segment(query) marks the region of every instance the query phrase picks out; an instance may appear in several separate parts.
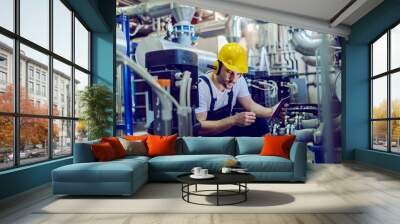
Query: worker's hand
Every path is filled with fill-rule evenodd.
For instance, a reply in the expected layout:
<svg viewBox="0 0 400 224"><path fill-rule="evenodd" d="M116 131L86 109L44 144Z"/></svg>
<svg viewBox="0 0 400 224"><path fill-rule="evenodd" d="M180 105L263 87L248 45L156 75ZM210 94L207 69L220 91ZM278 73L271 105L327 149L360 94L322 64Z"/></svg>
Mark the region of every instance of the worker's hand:
<svg viewBox="0 0 400 224"><path fill-rule="evenodd" d="M242 113L238 113L233 116L234 120L234 124L241 127L248 126L255 122L256 118L256 116L254 112L240 112Z"/></svg>

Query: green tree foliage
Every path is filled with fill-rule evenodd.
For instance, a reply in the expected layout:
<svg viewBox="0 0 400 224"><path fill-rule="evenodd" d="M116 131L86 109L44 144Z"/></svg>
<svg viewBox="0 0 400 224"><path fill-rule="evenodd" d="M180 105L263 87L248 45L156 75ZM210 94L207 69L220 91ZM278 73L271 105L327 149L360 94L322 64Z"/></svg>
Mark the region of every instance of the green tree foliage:
<svg viewBox="0 0 400 224"><path fill-rule="evenodd" d="M112 93L106 86L102 85L95 85L85 88L80 94L80 104L79 106L83 109L81 118L83 119L88 128L89 134L89 139L95 139L106 136L110 136L107 130L111 128L112 124Z"/></svg>

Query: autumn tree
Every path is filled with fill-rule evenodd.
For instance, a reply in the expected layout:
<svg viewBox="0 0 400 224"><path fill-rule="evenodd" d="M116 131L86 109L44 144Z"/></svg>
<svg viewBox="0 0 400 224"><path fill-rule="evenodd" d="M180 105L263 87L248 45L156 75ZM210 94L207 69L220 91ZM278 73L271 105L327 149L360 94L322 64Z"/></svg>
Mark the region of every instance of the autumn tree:
<svg viewBox="0 0 400 224"><path fill-rule="evenodd" d="M385 121L375 121L373 124L373 130L374 138L386 138L387 134L387 122ZM373 118L387 118L389 113L387 111L387 100L383 100L385 101L381 101L379 105L375 107L373 107ZM395 120L391 122L391 127L392 141L397 141L400 137L400 125L399 121ZM393 99L391 102L391 117L395 118L399 118L400 116L400 101L397 99Z"/></svg>
<svg viewBox="0 0 400 224"><path fill-rule="evenodd" d="M13 120L11 116L0 116L0 148L12 149L13 143ZM6 87L6 92L2 93L0 93L0 111L5 112L13 112L14 102L13 91L13 87L14 86L10 85Z"/></svg>
<svg viewBox="0 0 400 224"><path fill-rule="evenodd" d="M47 141L48 137L48 130L49 130L47 118L20 117L20 149L24 149L26 145L35 145L40 144L45 145ZM36 105L29 99L29 96L24 87L20 87L20 107L21 113L26 114L34 114L47 115L48 111L47 103ZM8 148L12 150L13 144L13 116L0 116L0 147L4 148ZM8 85L5 93L0 93L0 111L5 112L13 112L14 103L14 99L13 94L14 90L13 85ZM54 126L53 131L53 138L56 138L59 134L59 128L56 126Z"/></svg>

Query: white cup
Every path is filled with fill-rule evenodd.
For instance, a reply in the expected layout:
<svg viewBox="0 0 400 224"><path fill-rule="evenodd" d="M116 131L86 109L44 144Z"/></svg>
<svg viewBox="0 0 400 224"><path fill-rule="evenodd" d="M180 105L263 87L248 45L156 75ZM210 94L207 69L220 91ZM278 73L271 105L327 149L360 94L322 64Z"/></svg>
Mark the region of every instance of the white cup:
<svg viewBox="0 0 400 224"><path fill-rule="evenodd" d="M222 168L221 172L224 173L229 173L233 170L231 168L227 167L222 167Z"/></svg>
<svg viewBox="0 0 400 224"><path fill-rule="evenodd" d="M208 174L208 169L201 169L200 172L200 176L207 176Z"/></svg>
<svg viewBox="0 0 400 224"><path fill-rule="evenodd" d="M192 168L191 172L195 175L199 176L200 175L201 175L200 171L202 170L202 167L196 167Z"/></svg>

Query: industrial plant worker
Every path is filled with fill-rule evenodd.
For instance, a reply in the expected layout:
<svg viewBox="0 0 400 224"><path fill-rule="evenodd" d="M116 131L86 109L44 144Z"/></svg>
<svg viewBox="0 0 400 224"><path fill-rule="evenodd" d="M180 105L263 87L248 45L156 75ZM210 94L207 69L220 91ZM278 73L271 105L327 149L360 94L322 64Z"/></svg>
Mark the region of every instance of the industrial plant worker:
<svg viewBox="0 0 400 224"><path fill-rule="evenodd" d="M228 43L221 48L217 55L218 60L214 62L214 70L205 75L199 76L199 83L198 87L199 93L199 107L195 109L196 116L201 126L198 133L199 136L261 136L268 132L268 126L265 118L270 117L275 108L266 108L253 101L249 92L246 81L242 75L248 72L247 57L246 50L236 43ZM238 100L246 111L232 115L232 108Z"/></svg>

